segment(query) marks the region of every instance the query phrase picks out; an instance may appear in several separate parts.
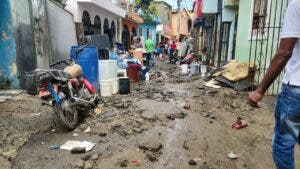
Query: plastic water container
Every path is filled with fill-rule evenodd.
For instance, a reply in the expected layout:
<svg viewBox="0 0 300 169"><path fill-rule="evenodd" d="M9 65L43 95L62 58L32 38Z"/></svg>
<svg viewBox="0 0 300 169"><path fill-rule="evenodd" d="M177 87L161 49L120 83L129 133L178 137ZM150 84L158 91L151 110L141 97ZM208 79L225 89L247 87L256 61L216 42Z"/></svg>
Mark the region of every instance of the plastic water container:
<svg viewBox="0 0 300 169"><path fill-rule="evenodd" d="M120 84L119 89L119 93L123 95L129 94L130 92L130 78L126 77L122 77L124 78L120 78L119 81L119 86Z"/></svg>
<svg viewBox="0 0 300 169"><path fill-rule="evenodd" d="M112 82L112 94L117 94L119 90L119 79L114 79Z"/></svg>
<svg viewBox="0 0 300 169"><path fill-rule="evenodd" d="M117 69L118 71L117 61L115 60L109 60L108 63L109 61L108 65L109 63L109 72L111 79L117 79Z"/></svg>
<svg viewBox="0 0 300 169"><path fill-rule="evenodd" d="M197 74L200 72L199 68L200 70L200 65L196 63L194 63L190 65L191 67L191 74L194 74L192 75Z"/></svg>
<svg viewBox="0 0 300 169"><path fill-rule="evenodd" d="M207 67L209 66L205 65L201 65L201 72L202 76L205 76L207 73Z"/></svg>
<svg viewBox="0 0 300 169"><path fill-rule="evenodd" d="M78 64L82 67L83 71L83 74L92 85L98 90L99 88L99 84L98 65L98 49L95 47L91 46L87 46L84 50L77 55L77 60ZM82 47L80 46L72 46L71 49L70 54L70 58L72 59L76 59L76 49L78 49Z"/></svg>
<svg viewBox="0 0 300 169"><path fill-rule="evenodd" d="M183 74L187 74L188 72L188 64L182 64L181 66L182 72Z"/></svg>
<svg viewBox="0 0 300 169"><path fill-rule="evenodd" d="M108 97L112 96L113 81L111 80L101 80L100 83L100 93L102 97Z"/></svg>

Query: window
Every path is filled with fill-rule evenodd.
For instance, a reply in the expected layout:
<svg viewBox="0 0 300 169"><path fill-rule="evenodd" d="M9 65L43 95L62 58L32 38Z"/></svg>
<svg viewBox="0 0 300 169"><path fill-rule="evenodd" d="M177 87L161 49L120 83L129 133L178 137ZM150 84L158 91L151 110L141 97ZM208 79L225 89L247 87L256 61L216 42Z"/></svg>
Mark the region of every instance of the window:
<svg viewBox="0 0 300 169"><path fill-rule="evenodd" d="M100 18L97 14L97 16L95 16L94 21L94 33L97 34L101 34L102 33L101 22Z"/></svg>
<svg viewBox="0 0 300 169"><path fill-rule="evenodd" d="M251 18L251 22L250 37L251 39L251 36L254 37L262 39L262 38L266 36L265 33L266 33L265 30L267 25L268 17L268 4L269 0L253 0L253 4L252 9L253 12Z"/></svg>
<svg viewBox="0 0 300 169"><path fill-rule="evenodd" d="M83 13L82 20L84 32L84 35L92 35L94 34L92 30L92 26L89 14L87 11L84 11Z"/></svg>

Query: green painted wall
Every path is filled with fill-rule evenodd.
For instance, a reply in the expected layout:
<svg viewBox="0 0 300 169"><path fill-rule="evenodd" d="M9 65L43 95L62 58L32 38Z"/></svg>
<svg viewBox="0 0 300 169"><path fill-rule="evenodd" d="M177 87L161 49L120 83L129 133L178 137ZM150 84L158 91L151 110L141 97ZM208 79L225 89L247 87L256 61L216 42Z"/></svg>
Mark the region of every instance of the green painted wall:
<svg viewBox="0 0 300 169"><path fill-rule="evenodd" d="M257 82L261 81L273 57L277 50L280 34L282 24L285 10L286 9L288 0L269 0L268 11L268 16L266 20L266 24L265 31L263 38L260 37L257 41L256 38L256 34L253 34L251 40L251 31L250 29L252 24L250 20L252 16L253 8L252 6L253 0L241 0L239 7L239 13L237 33L236 44L236 59L241 62L250 62L256 64L256 80ZM280 85L281 81L281 77L277 79L277 80L267 93L272 94L276 94Z"/></svg>

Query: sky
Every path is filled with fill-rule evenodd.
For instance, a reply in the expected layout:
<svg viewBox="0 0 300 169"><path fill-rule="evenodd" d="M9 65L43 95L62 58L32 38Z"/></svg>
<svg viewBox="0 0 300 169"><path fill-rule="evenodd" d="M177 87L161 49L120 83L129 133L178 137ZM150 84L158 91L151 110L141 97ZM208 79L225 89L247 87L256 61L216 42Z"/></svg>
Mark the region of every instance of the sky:
<svg viewBox="0 0 300 169"><path fill-rule="evenodd" d="M185 8L190 10L191 9L192 9L193 4L194 0L182 0L181 4L181 8ZM173 9L177 9L177 0L156 0L159 1L164 1L170 4L173 8Z"/></svg>

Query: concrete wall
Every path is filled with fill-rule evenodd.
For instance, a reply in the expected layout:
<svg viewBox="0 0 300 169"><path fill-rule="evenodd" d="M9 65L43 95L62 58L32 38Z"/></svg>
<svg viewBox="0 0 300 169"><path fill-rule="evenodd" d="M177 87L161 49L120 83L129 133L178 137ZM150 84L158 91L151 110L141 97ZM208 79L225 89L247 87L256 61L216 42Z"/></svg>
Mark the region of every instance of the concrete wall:
<svg viewBox="0 0 300 169"><path fill-rule="evenodd" d="M34 28L34 26L37 31L38 29L38 25L36 25L32 24L32 17L31 13L32 9L32 5L31 1L25 0L11 0L11 10L13 18L15 34L16 49L17 55L17 66L19 75L20 85L19 87L24 89L25 87L25 72L28 72L34 70L37 66L36 52L35 47Z"/></svg>
<svg viewBox="0 0 300 169"><path fill-rule="evenodd" d="M50 61L52 62L58 59L66 59L70 57L70 47L77 44L75 25L73 21L73 15L50 0L47 0L47 12L49 24L50 37L51 43L51 55Z"/></svg>
<svg viewBox="0 0 300 169"><path fill-rule="evenodd" d="M157 9L159 12L159 17L161 21L161 24L167 25L171 25L172 13L172 7L168 5L164 2L156 2Z"/></svg>
<svg viewBox="0 0 300 169"><path fill-rule="evenodd" d="M187 15L186 11L180 11L180 29L179 33L182 35L187 35L189 34L188 29L188 13ZM173 36L178 36L178 13L173 13L172 16L172 24Z"/></svg>
<svg viewBox="0 0 300 169"><path fill-rule="evenodd" d="M0 60L1 58L0 65L0 89L1 87L2 86L7 87L18 88L19 87L19 83L17 67L16 56L16 52L14 36L14 32L13 19L11 13L10 3L9 0L4 0L1 2L0 9L0 28L1 32L0 41Z"/></svg>

